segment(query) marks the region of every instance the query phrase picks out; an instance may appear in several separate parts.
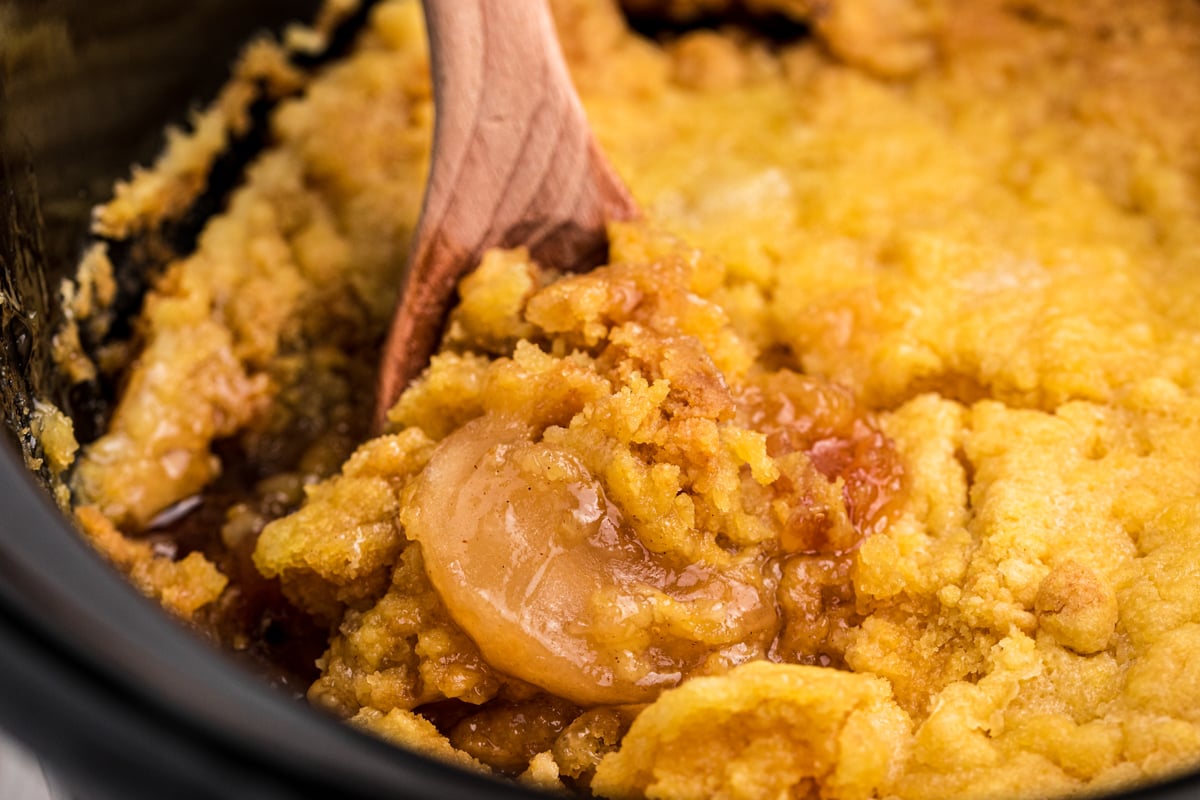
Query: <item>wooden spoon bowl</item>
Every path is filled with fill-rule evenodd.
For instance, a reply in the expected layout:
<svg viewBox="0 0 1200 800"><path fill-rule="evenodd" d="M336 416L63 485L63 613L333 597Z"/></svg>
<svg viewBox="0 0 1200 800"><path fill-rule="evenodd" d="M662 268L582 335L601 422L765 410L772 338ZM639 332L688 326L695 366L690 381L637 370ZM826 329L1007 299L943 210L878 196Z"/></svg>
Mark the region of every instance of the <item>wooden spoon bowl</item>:
<svg viewBox="0 0 1200 800"><path fill-rule="evenodd" d="M599 149L567 71L548 6L544 0L423 0L430 42L436 116L431 171L401 294L383 352L375 406L376 429L383 427L387 412L408 383L425 367L436 347L459 279L476 267L485 249L526 245L537 262L565 270L587 270L606 260L606 221L636 218L639 209Z"/></svg>

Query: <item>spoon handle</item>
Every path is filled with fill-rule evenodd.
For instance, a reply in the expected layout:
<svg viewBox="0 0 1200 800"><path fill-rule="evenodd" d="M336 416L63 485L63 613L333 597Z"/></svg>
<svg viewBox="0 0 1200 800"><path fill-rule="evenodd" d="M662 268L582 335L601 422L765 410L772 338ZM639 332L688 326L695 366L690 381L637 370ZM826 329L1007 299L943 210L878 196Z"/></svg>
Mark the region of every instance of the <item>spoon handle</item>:
<svg viewBox="0 0 1200 800"><path fill-rule="evenodd" d="M436 114L431 172L400 301L384 352L376 406L377 422L433 353L458 280L476 266L486 248L526 245L538 262L562 269L584 270L602 262L606 253L605 221L635 218L637 206L599 150L565 65L546 0L424 0L431 56Z"/></svg>

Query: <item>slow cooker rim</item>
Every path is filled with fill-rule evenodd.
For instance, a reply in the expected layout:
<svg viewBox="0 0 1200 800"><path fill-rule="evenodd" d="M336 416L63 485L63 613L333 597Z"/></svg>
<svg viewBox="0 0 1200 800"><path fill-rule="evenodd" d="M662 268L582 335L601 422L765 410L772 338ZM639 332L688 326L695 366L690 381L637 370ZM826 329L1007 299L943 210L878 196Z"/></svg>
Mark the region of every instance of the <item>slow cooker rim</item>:
<svg viewBox="0 0 1200 800"><path fill-rule="evenodd" d="M0 690L0 725L50 763L75 787L87 787L89 797L158 798L168 787L175 798L301 798L332 796L354 800L487 797L491 800L543 797L542 793L466 771L394 747L283 696L228 659L136 591L82 540L32 477L10 441L0 451L0 503L6 512L0 522L0 674L21 691ZM1200 771L1114 796L1131 800L1189 800L1200 790ZM130 656L153 654L152 663Z"/></svg>

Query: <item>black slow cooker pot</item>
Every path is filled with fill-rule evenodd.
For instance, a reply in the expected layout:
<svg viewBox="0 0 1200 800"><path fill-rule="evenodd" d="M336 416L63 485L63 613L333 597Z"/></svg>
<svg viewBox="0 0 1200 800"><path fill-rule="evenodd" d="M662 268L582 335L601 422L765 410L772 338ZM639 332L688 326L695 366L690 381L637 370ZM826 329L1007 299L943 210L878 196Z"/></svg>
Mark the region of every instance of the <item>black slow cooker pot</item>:
<svg viewBox="0 0 1200 800"><path fill-rule="evenodd" d="M0 727L29 746L57 772L80 800L157 798L390 798L531 797L529 792L395 749L328 718L245 671L145 600L77 536L50 496L52 475L35 465L39 447L27 428L35 398L47 398L71 413L82 439L96 436L104 414L104 387L68 387L54 375L49 341L58 319L55 286L72 271L86 237L89 210L134 163L147 163L161 147L164 125L185 120L188 109L216 92L240 44L255 31L314 13L315 0L209 0L168 4L153 0L0 0L0 403L6 435L0 449ZM183 248L235 180L241 165L257 152L269 102L257 107L258 125L213 168L212 190L171 234ZM1200 794L1200 774L1143 790L1129 797L1186 798ZM119 301L135 306L144 284L135 253L125 253ZM333 58L352 42L361 17L348 19L321 58Z"/></svg>

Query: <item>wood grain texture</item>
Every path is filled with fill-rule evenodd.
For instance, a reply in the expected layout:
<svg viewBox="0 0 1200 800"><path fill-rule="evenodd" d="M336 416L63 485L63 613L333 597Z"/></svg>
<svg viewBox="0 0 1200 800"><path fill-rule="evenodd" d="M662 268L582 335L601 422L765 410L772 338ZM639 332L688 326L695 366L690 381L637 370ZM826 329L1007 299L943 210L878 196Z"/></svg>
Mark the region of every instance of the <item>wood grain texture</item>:
<svg viewBox="0 0 1200 800"><path fill-rule="evenodd" d="M424 0L430 42L436 111L433 158L425 200L402 292L382 360L376 407L377 428L382 426L386 412L409 381L423 369L436 346L459 278L475 267L486 248L526 245L538 262L561 269L584 270L600 264L606 254L605 222L637 217L636 204L598 148L564 62L549 9L544 0Z"/></svg>

